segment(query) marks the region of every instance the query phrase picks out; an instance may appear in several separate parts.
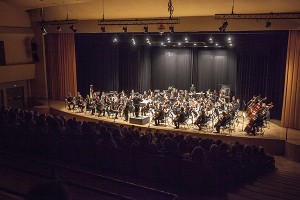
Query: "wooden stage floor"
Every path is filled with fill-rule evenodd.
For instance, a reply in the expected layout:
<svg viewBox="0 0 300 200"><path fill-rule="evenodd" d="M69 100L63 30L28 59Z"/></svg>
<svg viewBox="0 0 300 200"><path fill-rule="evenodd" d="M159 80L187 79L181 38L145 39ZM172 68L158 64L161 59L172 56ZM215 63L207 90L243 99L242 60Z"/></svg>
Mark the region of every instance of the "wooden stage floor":
<svg viewBox="0 0 300 200"><path fill-rule="evenodd" d="M229 133L228 129L220 133L216 133L211 130L207 131L199 131L196 126L190 127L182 127L179 129L174 129L174 125L166 125L163 123L159 126L154 126L153 122L149 125L150 124L142 125L138 125L134 124L135 127L141 127L143 131L150 127L152 132L158 130L166 132L179 132L186 135L187 134L198 137L204 138L221 139L226 142L235 143L233 142L238 141L243 144L252 144L260 146L264 146L267 151L276 155L284 155L285 149L285 142L287 142L298 145L300 144L300 130L291 129L287 129L280 126L280 121L276 120L271 120L269 128L264 128L265 132L263 136L261 135L251 136L253 135L248 135L242 130L242 126L245 127L248 121L245 119L244 126L242 123L242 117L239 117L239 122L240 122L233 132ZM79 120L84 121L102 121L115 123L119 125L123 124L125 126L133 126L129 122L125 122L122 118L116 119L112 119L105 117L100 117L92 115L88 112L86 113L74 112L69 110L65 108L65 102L61 101L49 100L50 113L56 114L63 115L67 118L71 118L75 117Z"/></svg>

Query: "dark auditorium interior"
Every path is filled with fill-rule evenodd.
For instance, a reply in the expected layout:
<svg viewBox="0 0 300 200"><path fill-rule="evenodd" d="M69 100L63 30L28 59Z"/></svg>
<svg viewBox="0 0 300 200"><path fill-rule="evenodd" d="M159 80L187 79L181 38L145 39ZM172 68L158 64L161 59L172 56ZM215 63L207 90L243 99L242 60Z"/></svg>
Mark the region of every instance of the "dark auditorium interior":
<svg viewBox="0 0 300 200"><path fill-rule="evenodd" d="M281 199L296 200L300 197L300 0L292 0L118 0L0 0L0 199L7 200L105 200L197 200L277 200Z"/></svg>

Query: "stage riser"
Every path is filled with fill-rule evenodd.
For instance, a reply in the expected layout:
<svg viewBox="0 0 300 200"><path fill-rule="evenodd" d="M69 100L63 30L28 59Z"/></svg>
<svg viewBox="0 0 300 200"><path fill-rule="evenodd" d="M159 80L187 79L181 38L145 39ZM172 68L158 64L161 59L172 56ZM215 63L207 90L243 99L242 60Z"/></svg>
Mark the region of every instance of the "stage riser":
<svg viewBox="0 0 300 200"><path fill-rule="evenodd" d="M134 117L130 117L129 122L129 123L133 124L142 125L148 124L150 121L150 117L137 117L139 118Z"/></svg>

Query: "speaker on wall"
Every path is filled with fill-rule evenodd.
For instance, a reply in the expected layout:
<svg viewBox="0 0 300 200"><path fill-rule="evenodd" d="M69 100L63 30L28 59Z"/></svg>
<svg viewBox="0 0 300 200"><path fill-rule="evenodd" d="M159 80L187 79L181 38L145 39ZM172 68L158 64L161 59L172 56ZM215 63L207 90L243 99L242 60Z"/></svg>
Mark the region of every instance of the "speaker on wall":
<svg viewBox="0 0 300 200"><path fill-rule="evenodd" d="M4 41L0 41L0 66L6 65L5 54L4 45Z"/></svg>
<svg viewBox="0 0 300 200"><path fill-rule="evenodd" d="M34 62L39 62L38 52L37 45L35 42L32 42L31 45L32 57Z"/></svg>

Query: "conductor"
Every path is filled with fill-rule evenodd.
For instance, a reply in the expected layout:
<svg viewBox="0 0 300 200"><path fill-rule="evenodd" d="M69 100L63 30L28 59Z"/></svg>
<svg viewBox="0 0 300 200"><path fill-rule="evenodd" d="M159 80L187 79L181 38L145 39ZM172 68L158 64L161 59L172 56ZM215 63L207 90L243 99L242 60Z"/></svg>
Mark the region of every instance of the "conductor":
<svg viewBox="0 0 300 200"><path fill-rule="evenodd" d="M140 103L142 100L136 93L133 98L133 102L135 110L135 117L138 117L139 115Z"/></svg>

